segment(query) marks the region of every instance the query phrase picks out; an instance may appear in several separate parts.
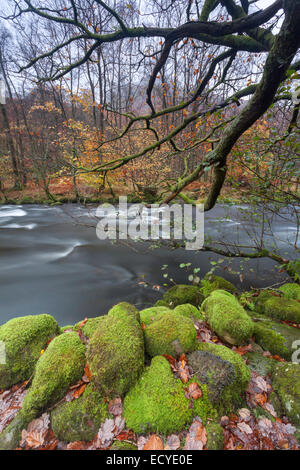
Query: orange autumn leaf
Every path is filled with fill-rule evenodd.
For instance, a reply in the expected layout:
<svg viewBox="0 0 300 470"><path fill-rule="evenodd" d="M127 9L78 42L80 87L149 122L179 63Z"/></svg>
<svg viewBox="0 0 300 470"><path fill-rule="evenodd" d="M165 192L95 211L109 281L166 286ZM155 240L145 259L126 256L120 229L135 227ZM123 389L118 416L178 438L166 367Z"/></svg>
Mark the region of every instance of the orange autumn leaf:
<svg viewBox="0 0 300 470"><path fill-rule="evenodd" d="M74 391L73 396L73 397L77 399L78 398L84 393L86 386L86 384L83 384L83 385Z"/></svg>
<svg viewBox="0 0 300 470"><path fill-rule="evenodd" d="M79 329L83 327L87 321L88 320L87 316L78 326Z"/></svg>
<svg viewBox="0 0 300 470"><path fill-rule="evenodd" d="M195 382L193 382L188 386L187 390L190 396L195 400L202 397L202 391L199 385Z"/></svg>
<svg viewBox="0 0 300 470"><path fill-rule="evenodd" d="M149 439L144 446L143 450L163 450L164 448L163 442L161 438L160 437L156 435L152 435Z"/></svg>

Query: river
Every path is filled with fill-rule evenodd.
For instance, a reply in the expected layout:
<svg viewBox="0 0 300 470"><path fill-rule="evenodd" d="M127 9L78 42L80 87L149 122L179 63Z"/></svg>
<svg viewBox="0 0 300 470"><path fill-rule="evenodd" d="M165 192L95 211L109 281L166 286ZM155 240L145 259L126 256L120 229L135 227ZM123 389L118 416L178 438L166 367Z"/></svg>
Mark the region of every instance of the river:
<svg viewBox="0 0 300 470"><path fill-rule="evenodd" d="M162 275L167 272L178 283L187 283L189 272L185 269L179 268L179 264L191 262L193 267L200 267L200 278L211 268L210 262L223 258L212 253L188 251L181 249L171 250L165 247L154 249L147 243L136 243L101 241L96 236L94 217L92 215L94 209L75 204L69 204L60 206L18 205L5 205L0 207L0 324L16 316L45 313L53 315L61 325L73 324L87 316L91 317L105 314L111 306L120 301L132 302L140 309L147 307L160 298L166 281ZM253 237L259 234L259 226L254 224L248 234L250 224L247 215L242 217L240 212L246 208L218 205L205 216L205 233L216 239L227 240L230 244L234 239L247 245ZM252 287L264 287L284 279L286 275L280 274L271 260L261 259L247 262L244 269L245 278L242 284L238 274L229 273L227 260L219 264L216 274L222 275L242 289ZM295 257L295 251L286 241L295 234L296 224L286 213L284 217L275 217L271 224L270 245L276 238L280 251L288 257ZM240 259L235 259L230 268L239 271ZM169 265L163 272L162 265Z"/></svg>

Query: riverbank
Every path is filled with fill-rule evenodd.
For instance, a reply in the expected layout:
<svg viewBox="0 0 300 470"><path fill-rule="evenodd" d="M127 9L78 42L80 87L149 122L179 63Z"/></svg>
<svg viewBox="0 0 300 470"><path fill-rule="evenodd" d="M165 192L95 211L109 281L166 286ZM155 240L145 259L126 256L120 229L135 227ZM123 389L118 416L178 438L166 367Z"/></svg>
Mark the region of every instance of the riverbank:
<svg viewBox="0 0 300 470"><path fill-rule="evenodd" d="M207 276L200 287L189 285L177 285L168 290L152 307L141 310L126 302L122 302L110 309L106 315L85 319L75 324L60 327L51 315L41 315L15 318L0 327L0 339L5 346L6 356L5 361L2 347L0 370L0 449L91 449L130 450L273 449L298 449L300 434L300 367L295 342L300 341L300 285L287 284L278 290L238 292L234 285L217 276Z"/></svg>

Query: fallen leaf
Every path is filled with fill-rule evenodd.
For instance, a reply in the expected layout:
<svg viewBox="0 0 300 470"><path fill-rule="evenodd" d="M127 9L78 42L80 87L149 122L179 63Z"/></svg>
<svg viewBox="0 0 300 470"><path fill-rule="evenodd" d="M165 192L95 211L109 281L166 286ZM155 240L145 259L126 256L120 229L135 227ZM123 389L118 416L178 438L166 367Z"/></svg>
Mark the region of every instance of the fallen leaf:
<svg viewBox="0 0 300 470"><path fill-rule="evenodd" d="M74 391L73 396L76 400L77 399L84 393L86 386L86 384L83 384L81 387Z"/></svg>
<svg viewBox="0 0 300 470"><path fill-rule="evenodd" d="M146 443L143 448L143 450L163 450L164 448L163 442L161 438L155 434L151 436Z"/></svg>

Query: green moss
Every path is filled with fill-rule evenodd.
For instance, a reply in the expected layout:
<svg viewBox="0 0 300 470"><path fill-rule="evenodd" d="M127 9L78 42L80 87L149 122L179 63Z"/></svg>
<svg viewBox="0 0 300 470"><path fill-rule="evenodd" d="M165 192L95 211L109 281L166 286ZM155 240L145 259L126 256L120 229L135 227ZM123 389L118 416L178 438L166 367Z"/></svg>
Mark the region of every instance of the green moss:
<svg viewBox="0 0 300 470"><path fill-rule="evenodd" d="M280 287L279 290L280 291L284 294L284 297L290 300L300 300L300 285L295 283L287 283Z"/></svg>
<svg viewBox="0 0 300 470"><path fill-rule="evenodd" d="M202 309L204 312L210 326L217 334L221 338L230 344L234 345L238 345L243 343L250 339L253 333L254 327L253 323L242 307L234 296L227 292L222 290L217 290L212 292L210 296L206 298L202 305Z"/></svg>
<svg viewBox="0 0 300 470"><path fill-rule="evenodd" d="M131 304L126 302L121 302L110 309L108 313L109 316L113 315L116 316L121 315L125 313L133 317L136 321L140 322L140 316L139 312L134 305Z"/></svg>
<svg viewBox="0 0 300 470"><path fill-rule="evenodd" d="M270 299L274 298L274 294L276 295L275 291L269 290L262 290L257 297L253 297L253 301L255 305L255 310L261 314L265 313L264 312L264 306L266 301Z"/></svg>
<svg viewBox="0 0 300 470"><path fill-rule="evenodd" d="M123 441L121 441L115 440L111 446L109 450L114 451L118 451L134 450L138 450L137 446L135 444Z"/></svg>
<svg viewBox="0 0 300 470"><path fill-rule="evenodd" d="M51 425L54 433L59 440L70 442L76 441L78 440L89 441L93 439L99 430L101 424L108 416L108 407L107 403L103 397L98 391L94 389L92 384L88 384L82 396L77 399L60 405L51 412Z"/></svg>
<svg viewBox="0 0 300 470"><path fill-rule="evenodd" d="M213 275L206 275L204 279L201 281L202 285L201 291L205 297L209 296L213 291L221 289L229 292L233 294L237 292L237 290L235 286L230 282L219 276Z"/></svg>
<svg viewBox="0 0 300 470"><path fill-rule="evenodd" d="M27 379L32 375L35 365L41 354L41 350L45 348L48 341L60 332L58 324L52 316L45 314L40 315L20 317L9 321L0 327L0 341L5 342L6 360L6 364L0 364L0 388L5 389L19 382Z"/></svg>
<svg viewBox="0 0 300 470"><path fill-rule="evenodd" d="M36 365L35 374L30 388L24 400L22 409L17 415L15 419L10 423L1 435L0 440L0 449L12 449L16 447L20 439L20 432L34 419L62 398L68 390L69 386L75 383L79 380L83 373L85 361L85 348L76 333L64 333L57 337L51 342L43 355L41 356Z"/></svg>
<svg viewBox="0 0 300 470"><path fill-rule="evenodd" d="M224 346L211 343L198 343L197 348L198 351L205 351L215 355L222 359L223 361L227 361L233 365L235 377L233 381L226 386L218 397L218 401L219 403L218 408L220 412L225 414L242 405L244 392L247 388L250 380L251 375L249 367L246 365L241 356L230 349ZM212 385L214 382L214 377L212 377Z"/></svg>
<svg viewBox="0 0 300 470"><path fill-rule="evenodd" d="M75 325L65 325L67 326L60 327L60 332L61 334L65 332L67 331L65 330L72 330L73 332L74 326Z"/></svg>
<svg viewBox="0 0 300 470"><path fill-rule="evenodd" d="M272 378L272 385L279 398L285 415L288 416L292 423L300 427L300 365L292 363L280 363L273 369Z"/></svg>
<svg viewBox="0 0 300 470"><path fill-rule="evenodd" d="M179 314L184 316L195 320L201 321L205 318L203 316L198 309L198 308L193 305L189 304L183 304L176 307L175 306L174 312L175 314Z"/></svg>
<svg viewBox="0 0 300 470"><path fill-rule="evenodd" d="M98 389L106 396L111 395L122 395L128 391L131 386L135 383L143 369L144 365L144 348L143 333L139 323L132 314L117 309L104 317L99 326L90 339L87 353L87 357L90 368L93 375L93 380Z"/></svg>
<svg viewBox="0 0 300 470"><path fill-rule="evenodd" d="M162 318L149 325L144 331L146 352L152 357L158 355L167 354L175 356L195 350L196 344L196 330L193 321L189 318L171 312L164 314Z"/></svg>
<svg viewBox="0 0 300 470"><path fill-rule="evenodd" d="M82 328L81 327L82 332L85 337L90 338L99 326L103 320L104 317L102 315L101 317L89 318Z"/></svg>
<svg viewBox="0 0 300 470"><path fill-rule="evenodd" d="M295 300L290 300L283 298L273 296L273 297L267 300L264 305L264 313L271 318L279 320L286 320L298 323L300 323L300 303Z"/></svg>
<svg viewBox="0 0 300 470"><path fill-rule="evenodd" d="M268 320L259 319L261 320L255 324L254 331L255 340L264 350L269 351L274 355L278 355L285 359L290 360L292 355L294 351L293 346L294 341L300 340L300 330L299 330L288 325L278 323Z"/></svg>
<svg viewBox="0 0 300 470"><path fill-rule="evenodd" d="M162 300L158 300L154 305L154 307L166 307L171 308L166 301Z"/></svg>
<svg viewBox="0 0 300 470"><path fill-rule="evenodd" d="M224 435L222 426L220 424L212 422L208 422L206 426L207 440L206 448L209 450L223 450L224 446Z"/></svg>
<svg viewBox="0 0 300 470"><path fill-rule="evenodd" d="M168 307L160 306L156 307L154 306L140 311L140 319L141 323L143 323L147 326L154 322L155 321L159 320L167 313L173 312Z"/></svg>
<svg viewBox="0 0 300 470"><path fill-rule="evenodd" d="M163 296L163 301L166 302L169 307L172 308L176 307L177 305L186 304L188 303L197 306L201 304L204 298L199 288L200 287L189 285L176 285L169 289Z"/></svg>
<svg viewBox="0 0 300 470"><path fill-rule="evenodd" d="M194 408L189 407L189 401L185 396L185 390L188 384L184 385L179 379L175 379L168 362L164 357L158 356L152 359L151 366L147 368L136 384L125 397L124 404L123 414L125 418L127 427L138 433L151 432L158 432L165 435L174 432L181 431L184 427L192 422L193 416L200 416L205 422L208 417L215 417L215 411L211 403L208 398L205 386L201 387L203 391L203 396L199 399L194 401Z"/></svg>

